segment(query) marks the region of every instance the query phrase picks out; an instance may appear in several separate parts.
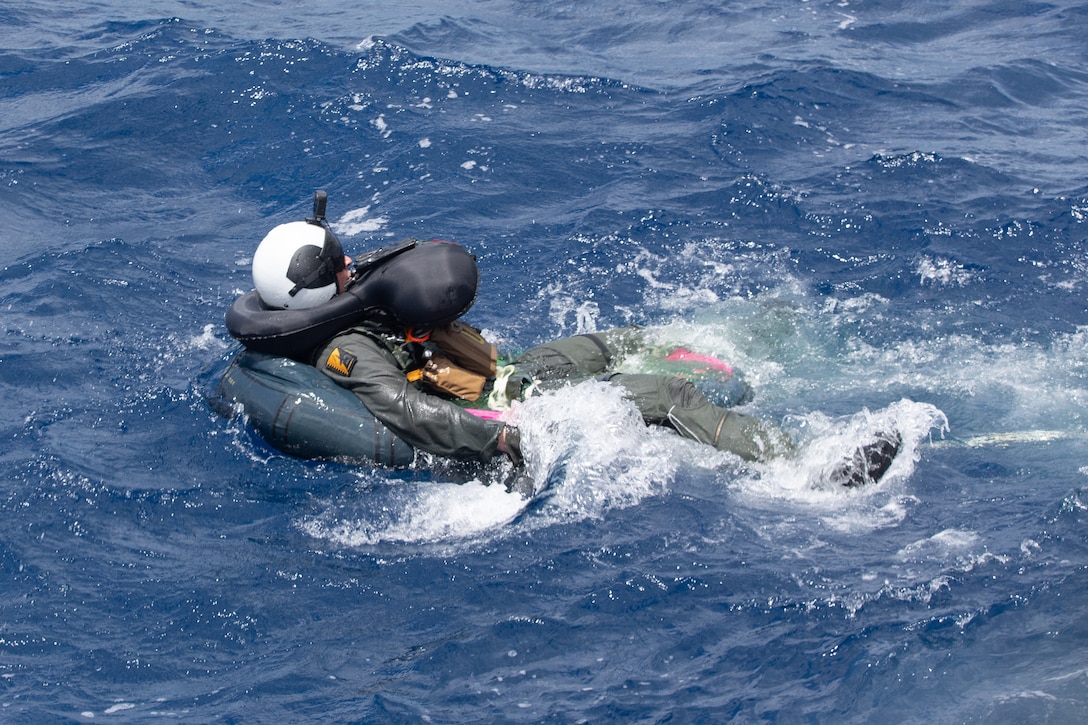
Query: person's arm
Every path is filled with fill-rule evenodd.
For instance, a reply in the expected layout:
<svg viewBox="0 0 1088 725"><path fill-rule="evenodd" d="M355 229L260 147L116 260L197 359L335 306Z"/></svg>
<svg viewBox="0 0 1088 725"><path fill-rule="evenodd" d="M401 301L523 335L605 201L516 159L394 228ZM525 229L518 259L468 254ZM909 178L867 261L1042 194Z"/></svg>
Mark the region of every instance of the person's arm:
<svg viewBox="0 0 1088 725"><path fill-rule="evenodd" d="M443 399L426 393L410 384L390 353L369 337L356 333L347 333L332 340L321 349L315 359L315 365L336 382L353 391L371 413L400 437L417 448L444 457L487 461L497 452L505 452L504 424L498 421L482 419Z"/></svg>

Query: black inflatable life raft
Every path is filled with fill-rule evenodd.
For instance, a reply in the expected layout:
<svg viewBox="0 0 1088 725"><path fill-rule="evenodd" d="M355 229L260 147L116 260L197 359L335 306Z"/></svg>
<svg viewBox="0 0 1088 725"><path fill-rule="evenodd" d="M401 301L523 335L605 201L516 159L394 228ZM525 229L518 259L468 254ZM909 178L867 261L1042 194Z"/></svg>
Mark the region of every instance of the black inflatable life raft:
<svg viewBox="0 0 1088 725"><path fill-rule="evenodd" d="M214 405L226 416L241 408L254 429L272 446L283 453L304 458L373 463L399 468L409 466L415 458L414 448L396 435L372 415L353 393L337 384L313 366L282 357L246 350L236 356L218 383Z"/></svg>

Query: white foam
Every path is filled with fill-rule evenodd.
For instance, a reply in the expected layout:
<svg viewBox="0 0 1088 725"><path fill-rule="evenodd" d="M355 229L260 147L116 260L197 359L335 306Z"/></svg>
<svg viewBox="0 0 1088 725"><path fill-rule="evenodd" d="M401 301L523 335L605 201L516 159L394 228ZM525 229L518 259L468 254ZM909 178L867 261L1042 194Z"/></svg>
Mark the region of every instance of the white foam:
<svg viewBox="0 0 1088 725"><path fill-rule="evenodd" d="M190 337L189 342L190 348L203 350L216 349L224 349L228 346L226 342L216 335L216 330L220 327L216 324L208 324L204 326L202 334Z"/></svg>
<svg viewBox="0 0 1088 725"><path fill-rule="evenodd" d="M336 230L343 235L351 236L366 232L370 233L378 231L389 223L389 218L382 216L369 217L370 205L347 211L336 224Z"/></svg>
<svg viewBox="0 0 1088 725"><path fill-rule="evenodd" d="M539 502L540 516L529 526L545 526L556 522L601 517L611 510L634 505L661 489L681 460L684 442L670 432L648 430L639 413L616 386L590 381L530 399L508 414L521 430L527 472L539 489L547 488ZM498 483L486 485L479 480L468 483L398 482L359 490L347 504L328 503L325 510L298 523L306 534L341 546L362 547L385 543L405 543L447 547L503 535L505 528L530 504Z"/></svg>
<svg viewBox="0 0 1088 725"><path fill-rule="evenodd" d="M376 118L371 120L371 124L380 134L383 138L387 138L392 134L392 130L390 129L383 113Z"/></svg>
<svg viewBox="0 0 1088 725"><path fill-rule="evenodd" d="M588 381L530 399L515 409L513 421L521 428L527 448L528 471L538 486L549 485L545 513L560 519L598 517L615 508L634 505L657 492L671 479L678 465L685 460L683 441L671 432L647 428L639 412L618 387L595 381Z"/></svg>
<svg viewBox="0 0 1088 725"><path fill-rule="evenodd" d="M499 529L517 516L527 504L520 496L507 493L502 485L486 485L477 481L461 485L449 483L400 483L398 492L367 490L359 495L382 501L380 506L367 507L364 513L342 517L338 509L330 509L301 523L299 528L315 538L328 540L340 546L356 547L374 545L382 542L432 544L474 539L484 533Z"/></svg>
<svg viewBox="0 0 1088 725"><path fill-rule="evenodd" d="M131 703L118 703L107 708L104 712L104 714L109 715L128 710L135 709L136 705Z"/></svg>
<svg viewBox="0 0 1088 725"><path fill-rule="evenodd" d="M817 412L794 418L791 422L800 444L796 456L753 465L733 485L746 505L781 510L780 525L793 526L787 511L805 510L806 518L814 518L833 530L852 533L859 533L898 524L907 514L913 496L903 488L920 458L920 448L934 430L945 430L948 419L934 406L905 399L877 411L862 410L852 416L833 418ZM902 438L900 451L880 483L847 489L830 480L830 473L841 461L879 432L897 430Z"/></svg>

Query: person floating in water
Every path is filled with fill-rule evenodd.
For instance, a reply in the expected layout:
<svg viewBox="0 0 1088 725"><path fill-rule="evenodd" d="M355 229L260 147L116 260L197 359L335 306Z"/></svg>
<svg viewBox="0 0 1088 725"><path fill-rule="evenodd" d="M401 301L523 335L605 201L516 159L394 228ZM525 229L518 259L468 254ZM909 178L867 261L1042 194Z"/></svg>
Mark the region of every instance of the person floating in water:
<svg viewBox="0 0 1088 725"><path fill-rule="evenodd" d="M530 349L500 361L497 349L461 319L476 299L478 277L475 259L460 247L444 242L406 242L351 259L324 219L325 193L317 192L314 219L278 225L265 236L254 255L252 270L257 294L267 310L315 310L330 306L362 284L381 291L375 304L365 304L365 314L329 315L322 337L295 358L303 358L341 386L353 392L373 416L412 446L437 456L485 462L504 454L518 467L523 461L520 430L470 406L500 409L541 389L594 378L622 388L648 424L669 427L680 435L751 461L763 462L794 454L793 442L778 426L712 402L690 379L677 375L616 372L616 366L629 354L645 347L644 332L635 326L563 338ZM833 475L836 483L850 487L880 480L901 445L898 434L881 435L841 463ZM393 263L389 260L409 259L408 250L426 254L427 264ZM329 326L341 317L347 321L341 326ZM731 402L745 402L745 394Z"/></svg>

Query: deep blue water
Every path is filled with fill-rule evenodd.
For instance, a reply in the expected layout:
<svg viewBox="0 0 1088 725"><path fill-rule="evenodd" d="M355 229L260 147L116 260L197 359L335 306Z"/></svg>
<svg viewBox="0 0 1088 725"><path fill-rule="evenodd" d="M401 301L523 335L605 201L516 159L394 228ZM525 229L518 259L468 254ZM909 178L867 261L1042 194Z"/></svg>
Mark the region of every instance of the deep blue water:
<svg viewBox="0 0 1088 725"><path fill-rule="evenodd" d="M0 383L3 397L0 496L0 722L1083 722L1088 715L1086 404L1088 397L1088 70L1088 5L1071 3L826 1L565 3L502 0L352 7L353 3L169 2L25 0L0 7ZM236 348L222 325L228 303L250 287L248 260L269 227L307 216L314 189L329 191L329 218L347 246L359 251L407 236L453 239L477 253L484 285L470 319L511 348L628 322L740 365L758 392L749 412L785 423L803 446L798 460L753 467L642 425L615 391L590 384L533 400L515 413L526 434L530 470L548 492L527 506L494 485L495 469L440 465L396 472L288 459L268 447L240 421L218 418L205 400ZM883 483L864 491L829 490L818 482L828 461L878 424L901 428L907 448Z"/></svg>

